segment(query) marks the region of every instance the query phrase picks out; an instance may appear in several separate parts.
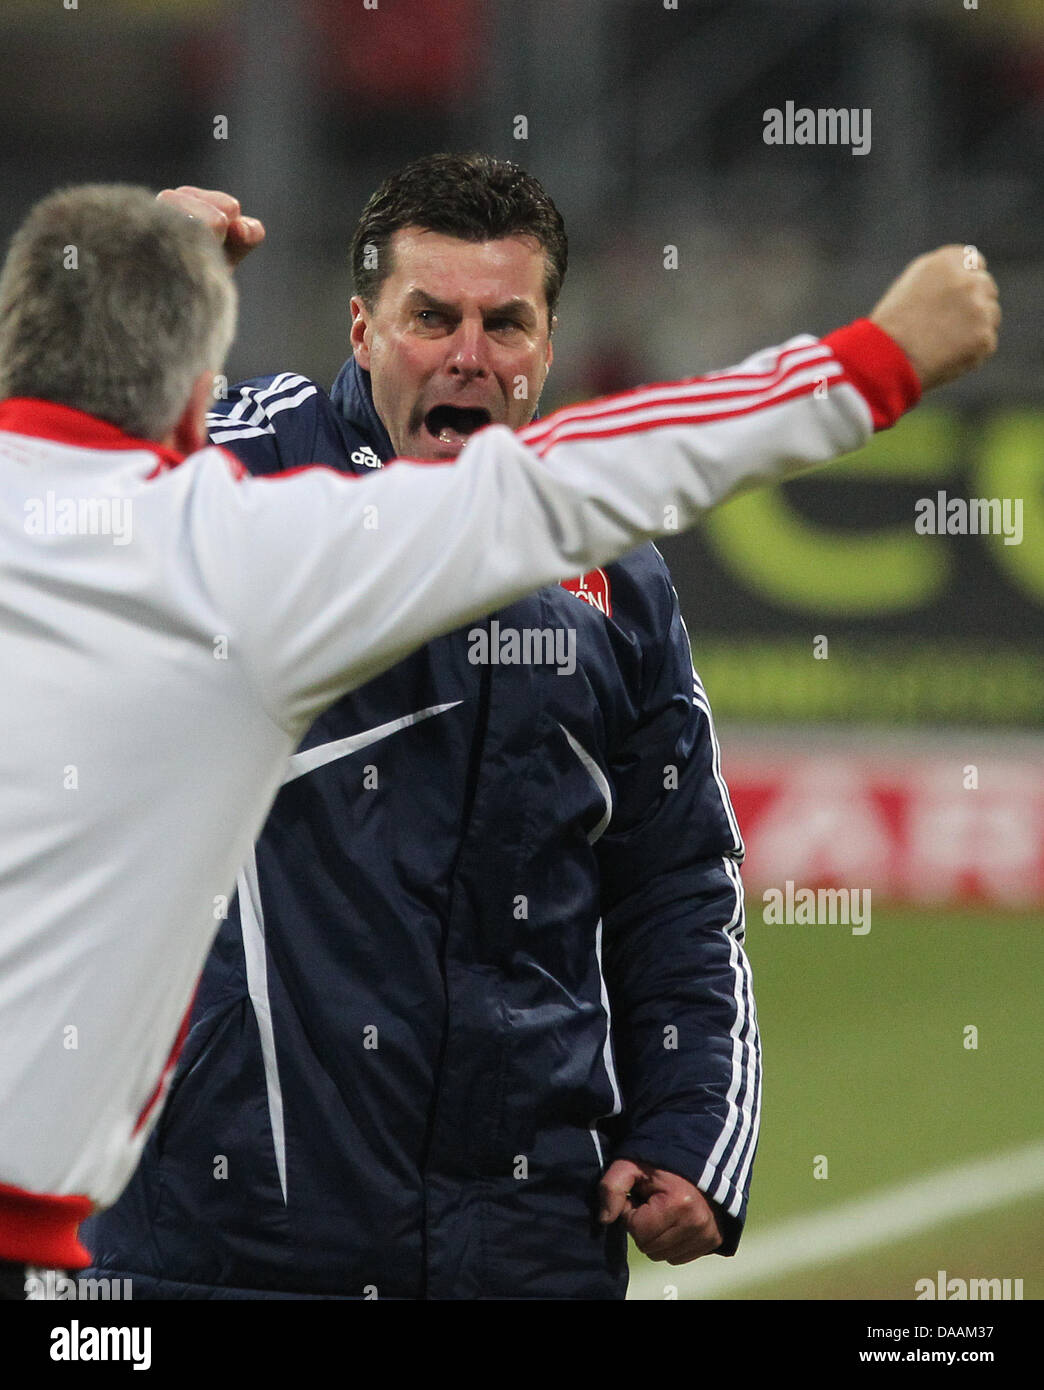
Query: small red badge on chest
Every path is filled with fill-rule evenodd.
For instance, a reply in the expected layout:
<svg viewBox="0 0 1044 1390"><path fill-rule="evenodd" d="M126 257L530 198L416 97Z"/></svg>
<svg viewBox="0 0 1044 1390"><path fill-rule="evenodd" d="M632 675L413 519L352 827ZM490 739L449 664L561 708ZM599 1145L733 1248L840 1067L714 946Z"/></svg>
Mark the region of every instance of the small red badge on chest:
<svg viewBox="0 0 1044 1390"><path fill-rule="evenodd" d="M606 617L612 617L609 579L604 569L598 568L580 577L561 581L561 585L579 598L597 609Z"/></svg>

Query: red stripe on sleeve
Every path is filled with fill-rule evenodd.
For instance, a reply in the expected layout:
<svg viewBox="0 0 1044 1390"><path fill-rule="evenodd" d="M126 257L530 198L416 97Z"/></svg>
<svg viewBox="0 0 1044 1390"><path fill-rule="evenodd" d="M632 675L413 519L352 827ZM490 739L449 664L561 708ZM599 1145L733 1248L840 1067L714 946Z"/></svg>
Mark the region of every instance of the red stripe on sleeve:
<svg viewBox="0 0 1044 1390"><path fill-rule="evenodd" d="M741 396L766 396L782 382L798 372L812 369L818 360L829 361L828 350L818 343L813 342L783 351L772 368L760 373L729 371L640 386L627 391L562 408L547 417L533 422L519 431L519 437L528 445L535 446L563 423L596 419L671 402L681 403L700 400L709 402ZM801 361L784 365L785 360L800 353L804 355Z"/></svg>
<svg viewBox="0 0 1044 1390"><path fill-rule="evenodd" d="M160 1075L153 1090L138 1116L132 1133L137 1134L144 1124L165 1092L167 1082L177 1062L188 1035L191 1016L198 987L198 983L181 1021L176 1038Z"/></svg>
<svg viewBox="0 0 1044 1390"><path fill-rule="evenodd" d="M556 425L555 430L538 444L530 446L538 456L544 457L557 443L617 437L643 431L659 430L676 426L691 426L697 424L713 424L757 412L761 412L814 392L818 383L812 380L774 395L731 410L711 412L691 410L669 418L658 418L652 421L640 420L618 424L605 428L597 428L598 419L588 422L575 422L569 419ZM844 380L843 375L837 375L834 381Z"/></svg>

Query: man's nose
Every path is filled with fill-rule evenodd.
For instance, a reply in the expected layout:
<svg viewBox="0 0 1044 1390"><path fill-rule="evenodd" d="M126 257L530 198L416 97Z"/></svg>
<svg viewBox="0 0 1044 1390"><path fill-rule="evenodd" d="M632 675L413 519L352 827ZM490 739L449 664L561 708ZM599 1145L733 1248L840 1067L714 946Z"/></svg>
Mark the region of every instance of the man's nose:
<svg viewBox="0 0 1044 1390"><path fill-rule="evenodd" d="M481 325L472 325L461 323L454 334L447 365L450 374L460 376L467 380L485 376L489 370L488 356L485 347L483 331Z"/></svg>

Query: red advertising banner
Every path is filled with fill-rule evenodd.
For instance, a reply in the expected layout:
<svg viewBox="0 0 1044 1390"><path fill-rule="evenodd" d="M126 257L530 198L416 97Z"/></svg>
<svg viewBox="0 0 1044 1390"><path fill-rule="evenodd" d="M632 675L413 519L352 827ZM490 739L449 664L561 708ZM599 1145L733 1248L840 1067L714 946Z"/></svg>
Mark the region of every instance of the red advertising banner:
<svg viewBox="0 0 1044 1390"><path fill-rule="evenodd" d="M788 881L806 888L865 887L886 900L916 903L977 903L1021 909L1044 903L1044 745L1013 745L1008 751L976 749L974 738L955 736L919 750L884 741L879 747L816 747L811 738L802 744L730 738L725 740L725 773L747 849L743 875L748 893L784 887Z"/></svg>

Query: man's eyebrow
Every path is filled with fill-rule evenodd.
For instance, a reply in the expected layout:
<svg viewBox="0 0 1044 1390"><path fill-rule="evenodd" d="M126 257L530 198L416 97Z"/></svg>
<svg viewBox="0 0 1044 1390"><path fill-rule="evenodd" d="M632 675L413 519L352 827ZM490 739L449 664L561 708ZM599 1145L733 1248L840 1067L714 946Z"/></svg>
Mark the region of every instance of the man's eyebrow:
<svg viewBox="0 0 1044 1390"><path fill-rule="evenodd" d="M537 315L531 302L525 299L516 297L486 312L486 318L515 317L523 318L532 322L536 321Z"/></svg>
<svg viewBox="0 0 1044 1390"><path fill-rule="evenodd" d="M536 322L539 316L532 303L524 298L516 297L484 312L484 318L489 319L514 316L529 322ZM411 307L425 308L451 315L460 312L456 305L440 300L419 287L412 287L407 296L407 304Z"/></svg>
<svg viewBox="0 0 1044 1390"><path fill-rule="evenodd" d="M433 309L445 313L456 313L456 307L444 301L439 300L422 289L415 287L408 292L407 301L410 305Z"/></svg>

